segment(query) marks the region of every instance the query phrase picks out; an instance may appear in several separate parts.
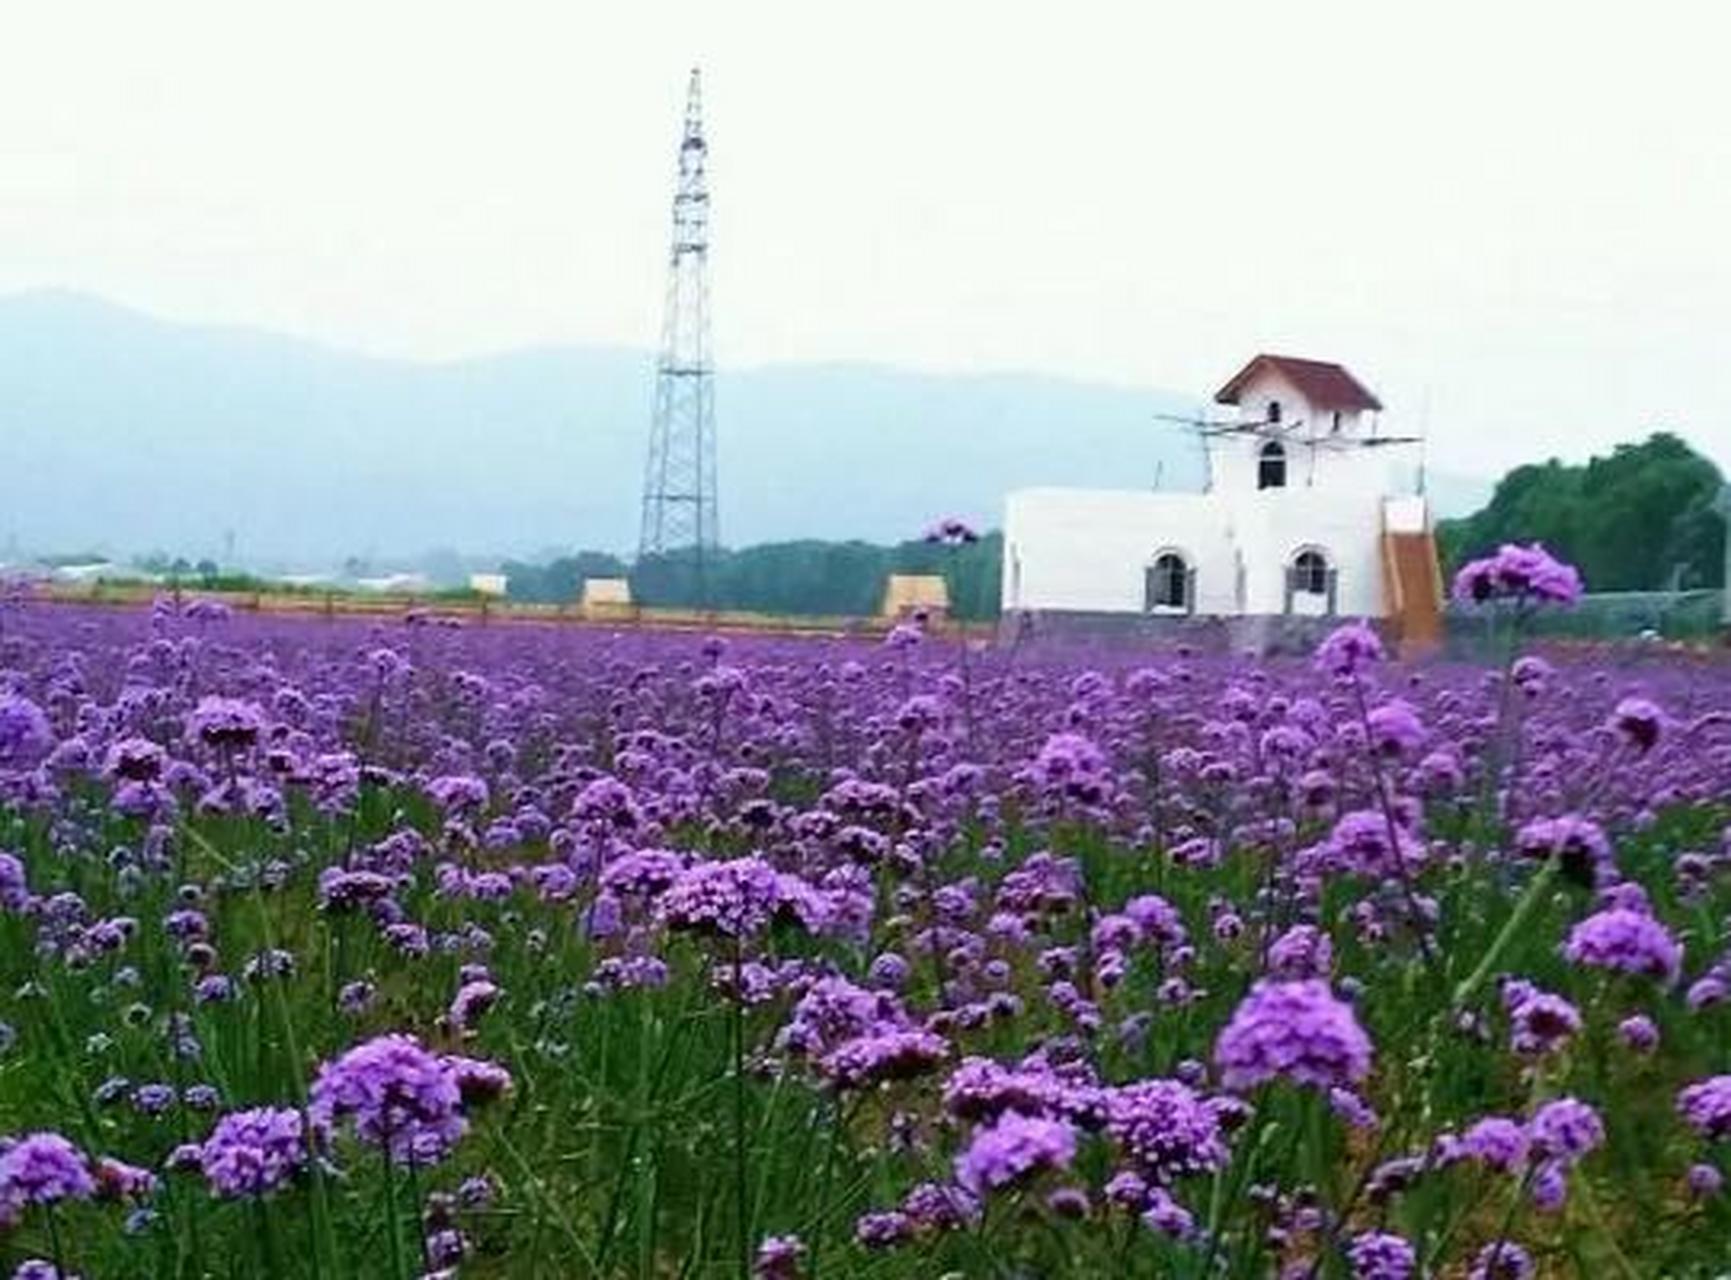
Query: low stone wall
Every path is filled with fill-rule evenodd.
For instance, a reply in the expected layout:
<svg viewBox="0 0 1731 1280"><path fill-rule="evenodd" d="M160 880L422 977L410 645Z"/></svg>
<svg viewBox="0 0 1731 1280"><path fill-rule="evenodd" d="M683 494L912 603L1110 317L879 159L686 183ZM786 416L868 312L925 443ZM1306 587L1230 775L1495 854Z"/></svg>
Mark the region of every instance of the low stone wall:
<svg viewBox="0 0 1731 1280"><path fill-rule="evenodd" d="M1236 652L1263 655L1307 655L1326 634L1345 620L1339 617L1284 615L1256 615L1240 617L1192 616L1045 610L1008 613L998 623L997 644L1032 649L1059 644L1072 651L1078 646L1094 645L1110 650L1173 650L1185 646L1201 652Z"/></svg>

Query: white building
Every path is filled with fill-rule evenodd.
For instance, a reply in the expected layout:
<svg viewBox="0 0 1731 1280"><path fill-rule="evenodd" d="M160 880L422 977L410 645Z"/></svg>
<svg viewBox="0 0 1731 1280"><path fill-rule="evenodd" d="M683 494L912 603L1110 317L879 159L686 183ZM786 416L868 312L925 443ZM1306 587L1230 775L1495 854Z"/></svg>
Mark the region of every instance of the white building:
<svg viewBox="0 0 1731 1280"><path fill-rule="evenodd" d="M384 594L412 594L427 591L431 586L430 580L424 575L419 573L397 573L386 575L355 578L354 586L359 590Z"/></svg>
<svg viewBox="0 0 1731 1280"><path fill-rule="evenodd" d="M1217 393L1214 400L1236 411L1224 420L1194 424L1206 451L1208 478L1204 492L1032 488L1007 495L1002 600L1005 614L1203 616L1234 618L1340 615L1382 617L1439 611L1440 593L1426 502L1416 490L1414 440L1380 433L1380 401L1342 366L1318 361L1259 354Z"/></svg>

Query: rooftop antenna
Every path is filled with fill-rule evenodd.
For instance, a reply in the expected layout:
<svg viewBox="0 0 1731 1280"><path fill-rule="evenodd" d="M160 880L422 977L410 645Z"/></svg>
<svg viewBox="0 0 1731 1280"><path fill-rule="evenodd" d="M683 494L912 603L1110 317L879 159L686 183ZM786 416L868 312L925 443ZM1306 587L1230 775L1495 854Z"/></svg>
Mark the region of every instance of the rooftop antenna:
<svg viewBox="0 0 1731 1280"><path fill-rule="evenodd" d="M1206 406L1199 405L1193 415L1162 413L1153 415L1155 421L1185 429L1194 438L1201 455L1204 479L1203 492L1212 492L1212 458L1208 443L1208 437L1229 424L1208 419Z"/></svg>
<svg viewBox="0 0 1731 1280"><path fill-rule="evenodd" d="M709 605L708 569L719 547L713 375L709 313L708 263L710 200L706 173L707 146L702 123L700 73L693 67L689 80L672 212L672 236L661 343L657 361L654 411L646 462L638 558L689 553L697 604Z"/></svg>

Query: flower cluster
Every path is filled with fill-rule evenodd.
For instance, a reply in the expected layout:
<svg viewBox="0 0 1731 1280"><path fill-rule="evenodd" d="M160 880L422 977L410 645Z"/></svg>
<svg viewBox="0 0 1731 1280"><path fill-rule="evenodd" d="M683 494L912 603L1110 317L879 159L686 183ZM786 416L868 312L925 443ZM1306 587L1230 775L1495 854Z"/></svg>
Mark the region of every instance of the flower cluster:
<svg viewBox="0 0 1731 1280"><path fill-rule="evenodd" d="M230 1113L222 1117L197 1151L198 1164L216 1195L227 1197L262 1197L288 1182L306 1163L308 1154L301 1113L290 1109L262 1107Z"/></svg>
<svg viewBox="0 0 1731 1280"><path fill-rule="evenodd" d="M964 1152L955 1161L957 1182L978 1197L1030 1178L1042 1172L1067 1169L1076 1154L1076 1133L1068 1122L1008 1112L993 1123L977 1131Z"/></svg>
<svg viewBox="0 0 1731 1280"><path fill-rule="evenodd" d="M1709 1139L1731 1138L1731 1075L1719 1075L1690 1084L1679 1093L1677 1103L1679 1112L1687 1123L1702 1136Z"/></svg>
<svg viewBox="0 0 1731 1280"><path fill-rule="evenodd" d="M382 1148L394 1162L415 1165L433 1164L444 1158L466 1131L464 1080L478 1081L483 1096L496 1096L501 1082L486 1075L496 1067L431 1054L413 1035L388 1034L358 1045L321 1067L311 1089L309 1114L316 1129L327 1132L346 1120L362 1143Z"/></svg>
<svg viewBox="0 0 1731 1280"><path fill-rule="evenodd" d="M1506 543L1492 556L1468 561L1457 573L1452 587L1455 598L1465 603L1480 604L1502 600L1525 604L1574 605L1584 589L1579 573L1574 567L1553 557L1541 545L1521 546Z"/></svg>
<svg viewBox="0 0 1731 1280"><path fill-rule="evenodd" d="M1595 913L1573 927L1562 951L1572 964L1650 976L1670 985L1680 974L1683 950L1663 925L1645 911L1626 908L1611 908Z"/></svg>
<svg viewBox="0 0 1731 1280"><path fill-rule="evenodd" d="M1349 1005L1335 997L1325 982L1315 979L1292 981L1265 980L1253 985L1215 1041L1214 1058L1226 1088L1241 1091L1275 1079L1322 1088L1353 1086L1370 1072L1373 1045Z"/></svg>

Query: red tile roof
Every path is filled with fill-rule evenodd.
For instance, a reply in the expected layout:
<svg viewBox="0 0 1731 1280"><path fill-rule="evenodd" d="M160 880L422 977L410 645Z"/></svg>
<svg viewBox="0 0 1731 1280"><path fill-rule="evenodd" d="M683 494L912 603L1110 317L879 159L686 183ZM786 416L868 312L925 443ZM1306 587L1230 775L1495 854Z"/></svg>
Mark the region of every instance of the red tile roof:
<svg viewBox="0 0 1731 1280"><path fill-rule="evenodd" d="M1342 366L1336 363L1260 353L1215 394L1216 403L1237 405L1244 387L1257 373L1266 369L1278 372L1307 400L1313 409L1324 411L1380 410L1383 406L1377 398Z"/></svg>

